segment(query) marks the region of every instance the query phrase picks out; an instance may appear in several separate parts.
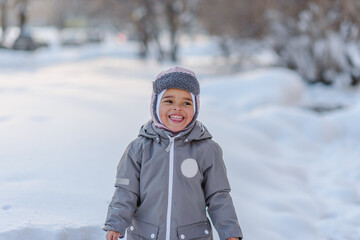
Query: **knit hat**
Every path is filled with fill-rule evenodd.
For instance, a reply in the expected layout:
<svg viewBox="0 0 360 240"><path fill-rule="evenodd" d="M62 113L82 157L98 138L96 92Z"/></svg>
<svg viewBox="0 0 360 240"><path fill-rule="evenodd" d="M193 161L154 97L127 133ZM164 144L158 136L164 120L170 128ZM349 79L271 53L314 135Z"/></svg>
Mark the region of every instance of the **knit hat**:
<svg viewBox="0 0 360 240"><path fill-rule="evenodd" d="M193 126L197 118L199 111L199 100L200 88L199 83L195 74L193 71L180 67L173 67L169 69L160 73L153 82L153 90L151 104L151 111L152 119L155 125L155 126L168 130L161 121L158 113L160 101L164 92L168 89L179 89L187 91L191 94L194 104L194 116L192 120L184 130L188 129Z"/></svg>

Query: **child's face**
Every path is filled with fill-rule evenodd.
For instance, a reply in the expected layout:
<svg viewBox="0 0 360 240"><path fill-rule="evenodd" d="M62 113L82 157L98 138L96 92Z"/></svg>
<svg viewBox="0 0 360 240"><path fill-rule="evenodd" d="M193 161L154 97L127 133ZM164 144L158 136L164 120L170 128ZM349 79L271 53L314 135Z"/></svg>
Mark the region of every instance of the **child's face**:
<svg viewBox="0 0 360 240"><path fill-rule="evenodd" d="M194 116L194 112L193 101L190 93L184 90L176 89L168 89L164 93L160 102L159 109L159 116L162 122L167 128L173 132L178 132L183 130L192 120Z"/></svg>

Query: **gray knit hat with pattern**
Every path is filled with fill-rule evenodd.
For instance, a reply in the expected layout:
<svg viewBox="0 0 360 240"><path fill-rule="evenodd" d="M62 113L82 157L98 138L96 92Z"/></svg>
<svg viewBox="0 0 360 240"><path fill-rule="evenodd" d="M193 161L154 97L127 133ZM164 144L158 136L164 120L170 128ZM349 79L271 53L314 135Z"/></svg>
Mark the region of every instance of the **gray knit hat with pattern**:
<svg viewBox="0 0 360 240"><path fill-rule="evenodd" d="M184 130L188 129L193 126L197 118L199 111L199 104L200 86L196 76L194 72L188 69L176 66L169 69L160 73L153 82L153 89L151 105L151 112L152 118L154 122L157 127L163 128L168 130L161 122L157 114L157 109L158 95L165 90L170 89L179 89L184 90L190 92L194 100L194 116L192 120L189 124Z"/></svg>

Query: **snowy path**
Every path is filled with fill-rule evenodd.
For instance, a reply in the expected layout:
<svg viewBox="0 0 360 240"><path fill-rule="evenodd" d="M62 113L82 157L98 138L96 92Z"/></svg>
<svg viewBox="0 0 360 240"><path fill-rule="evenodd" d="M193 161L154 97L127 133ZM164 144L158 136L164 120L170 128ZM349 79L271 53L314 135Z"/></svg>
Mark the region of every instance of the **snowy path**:
<svg viewBox="0 0 360 240"><path fill-rule="evenodd" d="M111 198L116 166L122 152L130 140L136 136L140 125L147 120L150 79L159 71L151 64L143 64L135 59L105 59L65 63L47 67L0 72L0 146L0 231L0 240L18 239L25 235L32 240L44 239L39 235L47 235L49 239L97 239L104 235L101 228L104 221L108 203Z"/></svg>
<svg viewBox="0 0 360 240"><path fill-rule="evenodd" d="M33 68L0 70L0 240L22 239L25 235L28 240L46 239L55 240L101 239L104 235L101 229L113 190L113 181L117 162L127 144L136 136L140 126L148 120L151 80L164 67L151 62L145 63L129 58L112 58L108 57ZM277 240L294 239L333 240L344 239L360 239L360 185L360 150L356 147L360 144L359 105L324 117L300 108L304 88L295 75L279 68L230 76L219 76L203 81L201 113L199 118L209 129L223 149L233 190L233 197L244 234L248 240L266 239Z"/></svg>

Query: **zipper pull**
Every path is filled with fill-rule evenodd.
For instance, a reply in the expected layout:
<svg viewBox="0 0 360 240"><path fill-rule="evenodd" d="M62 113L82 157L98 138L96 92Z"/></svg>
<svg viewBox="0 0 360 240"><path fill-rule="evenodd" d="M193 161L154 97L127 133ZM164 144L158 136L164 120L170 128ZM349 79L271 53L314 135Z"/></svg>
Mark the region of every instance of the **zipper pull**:
<svg viewBox="0 0 360 240"><path fill-rule="evenodd" d="M170 152L170 150L172 146L173 143L174 145L174 141L175 137L173 138L169 137L170 141L168 146L167 147L165 151L168 152Z"/></svg>

